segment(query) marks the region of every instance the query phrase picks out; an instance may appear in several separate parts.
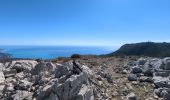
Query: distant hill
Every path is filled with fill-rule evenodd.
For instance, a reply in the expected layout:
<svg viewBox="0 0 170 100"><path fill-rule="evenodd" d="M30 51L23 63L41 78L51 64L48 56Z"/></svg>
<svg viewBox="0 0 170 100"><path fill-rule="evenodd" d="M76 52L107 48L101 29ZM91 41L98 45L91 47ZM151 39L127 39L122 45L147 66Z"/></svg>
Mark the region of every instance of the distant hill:
<svg viewBox="0 0 170 100"><path fill-rule="evenodd" d="M108 56L121 56L125 55L128 56L132 55L137 56L143 56L158 57L165 57L170 56L170 43L162 42L164 43L145 42L140 42L142 43L126 44L120 47L121 48L116 51L107 55Z"/></svg>

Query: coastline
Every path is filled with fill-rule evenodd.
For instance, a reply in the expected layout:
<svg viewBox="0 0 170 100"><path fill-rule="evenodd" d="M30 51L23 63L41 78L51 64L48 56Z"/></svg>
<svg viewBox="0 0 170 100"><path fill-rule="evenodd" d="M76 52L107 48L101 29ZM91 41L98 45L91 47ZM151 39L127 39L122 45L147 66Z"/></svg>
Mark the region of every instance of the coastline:
<svg viewBox="0 0 170 100"><path fill-rule="evenodd" d="M95 47L91 46L67 46L69 47L65 46L39 46L41 47L33 46L24 46L26 47L21 46L17 47L13 46L14 47L9 46L8 48L8 46L3 48L4 50L3 54L4 53L7 53L12 55L14 59L15 58L19 58L32 59L54 59L58 57L69 57L74 54L87 55L98 55L105 54L109 53L113 51L114 50L110 49L112 47L99 47L93 46ZM1 46L0 48L2 48Z"/></svg>

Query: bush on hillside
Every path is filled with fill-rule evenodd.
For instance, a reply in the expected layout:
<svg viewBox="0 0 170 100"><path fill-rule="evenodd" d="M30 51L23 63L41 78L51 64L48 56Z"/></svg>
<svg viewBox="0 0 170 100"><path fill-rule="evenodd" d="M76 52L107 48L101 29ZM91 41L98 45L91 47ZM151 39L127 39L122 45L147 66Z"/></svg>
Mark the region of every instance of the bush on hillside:
<svg viewBox="0 0 170 100"><path fill-rule="evenodd" d="M81 58L81 55L77 54L74 54L70 57L73 59Z"/></svg>

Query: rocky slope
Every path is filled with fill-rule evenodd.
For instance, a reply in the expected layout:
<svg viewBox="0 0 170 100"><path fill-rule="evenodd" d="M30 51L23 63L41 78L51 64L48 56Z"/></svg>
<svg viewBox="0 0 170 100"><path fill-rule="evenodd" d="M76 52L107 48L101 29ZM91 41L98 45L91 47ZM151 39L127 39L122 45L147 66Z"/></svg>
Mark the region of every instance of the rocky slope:
<svg viewBox="0 0 170 100"><path fill-rule="evenodd" d="M96 81L94 80L93 79L93 72L86 66L82 66L80 65L76 62L72 63L72 61L66 63L62 65L60 64L42 61L41 62L37 62L32 60L20 60L2 64L0 64L0 89L1 93L0 95L1 99L8 100L33 100L31 99L38 100L93 100L95 99L95 95L94 91L95 89L93 83L90 81Z"/></svg>
<svg viewBox="0 0 170 100"><path fill-rule="evenodd" d="M165 59L147 57L143 58L133 57L124 57L126 58L118 57L91 57L89 58L84 58L64 60L64 59L51 62L52 61L47 61L39 60L41 61L29 60L16 60L9 62L4 63L0 63L0 99L5 100L170 100L170 86L169 82L170 66L170 58L163 58Z"/></svg>
<svg viewBox="0 0 170 100"><path fill-rule="evenodd" d="M129 63L127 67L127 68L129 71L130 72L128 76L128 80L131 81L137 85L138 85L142 83L148 83L152 84L154 89L155 99L162 98L164 100L170 100L170 68L170 57L168 57L163 59L155 58L142 58L137 61Z"/></svg>

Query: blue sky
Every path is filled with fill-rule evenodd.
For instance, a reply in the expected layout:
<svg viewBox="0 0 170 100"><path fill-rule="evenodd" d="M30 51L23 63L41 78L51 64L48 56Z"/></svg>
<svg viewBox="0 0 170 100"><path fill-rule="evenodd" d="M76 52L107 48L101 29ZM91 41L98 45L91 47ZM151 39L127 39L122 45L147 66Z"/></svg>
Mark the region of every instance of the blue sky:
<svg viewBox="0 0 170 100"><path fill-rule="evenodd" d="M170 0L0 0L0 45L85 45L108 46L119 46L125 43L130 43L146 41L161 42L170 42Z"/></svg>

